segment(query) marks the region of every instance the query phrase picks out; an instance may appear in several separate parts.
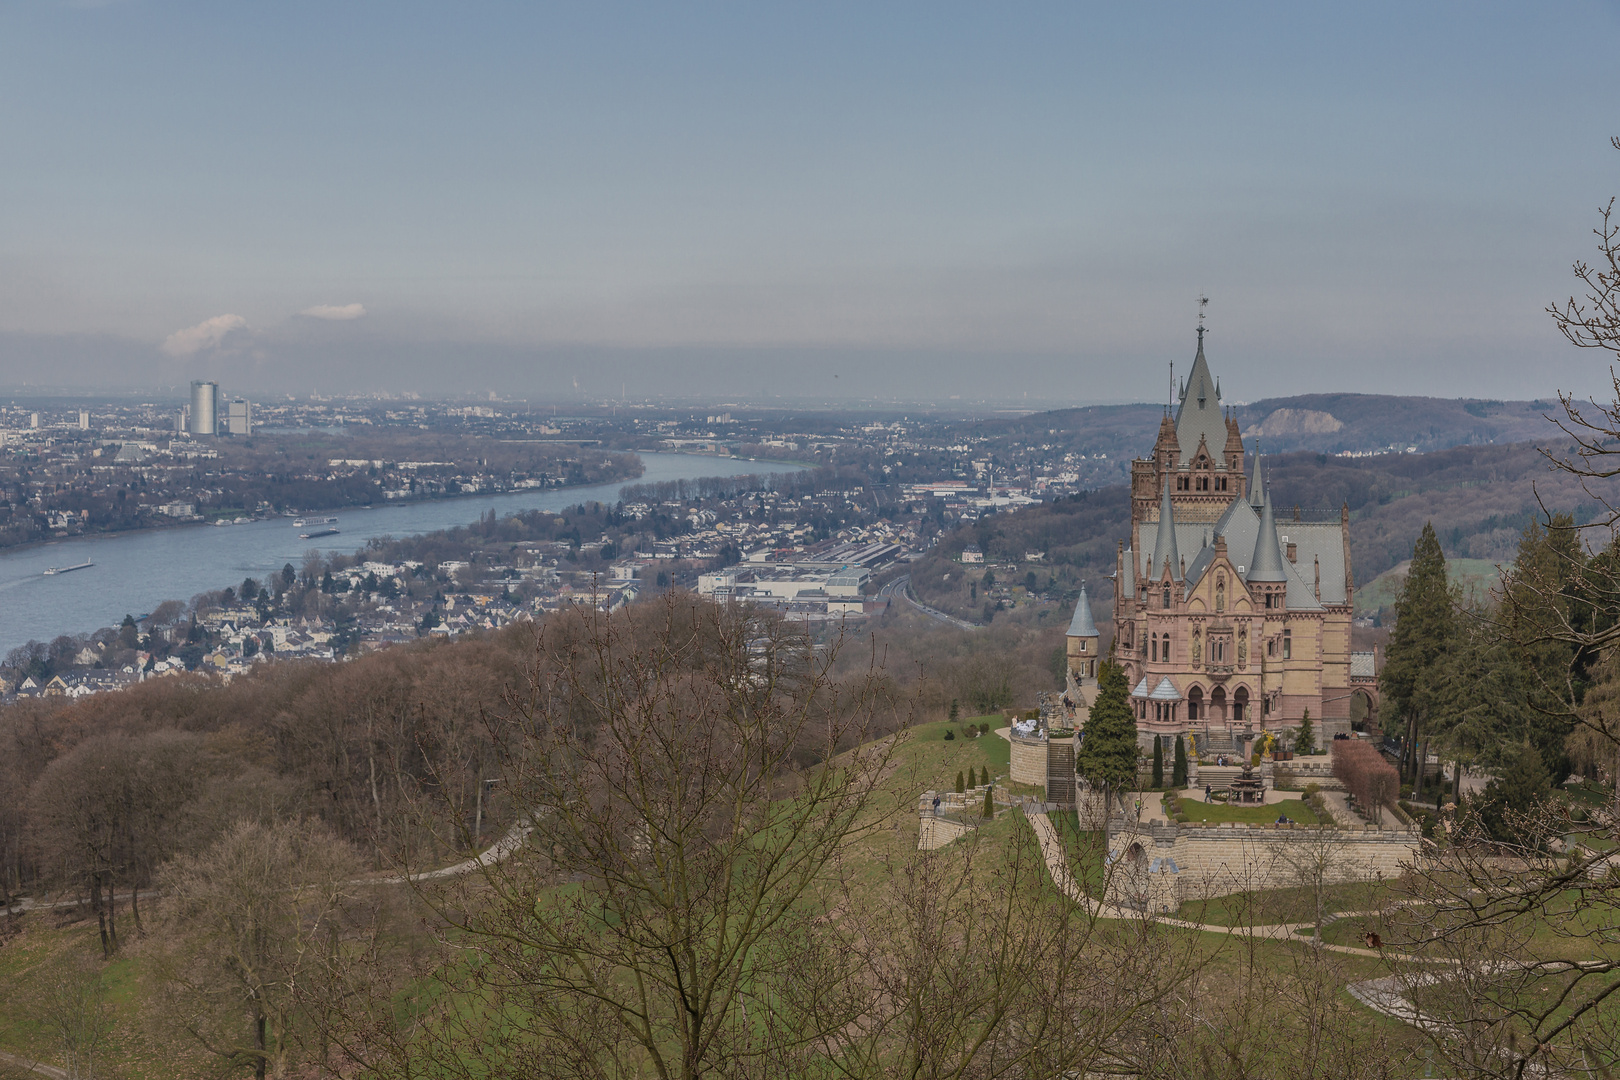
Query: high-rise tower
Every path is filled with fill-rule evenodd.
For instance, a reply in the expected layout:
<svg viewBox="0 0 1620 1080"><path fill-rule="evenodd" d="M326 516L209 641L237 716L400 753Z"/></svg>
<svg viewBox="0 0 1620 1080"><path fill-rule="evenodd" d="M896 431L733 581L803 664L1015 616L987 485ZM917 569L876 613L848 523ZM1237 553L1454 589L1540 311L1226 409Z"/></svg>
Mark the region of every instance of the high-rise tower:
<svg viewBox="0 0 1620 1080"><path fill-rule="evenodd" d="M218 383L200 380L191 383L190 433L194 435L217 435Z"/></svg>

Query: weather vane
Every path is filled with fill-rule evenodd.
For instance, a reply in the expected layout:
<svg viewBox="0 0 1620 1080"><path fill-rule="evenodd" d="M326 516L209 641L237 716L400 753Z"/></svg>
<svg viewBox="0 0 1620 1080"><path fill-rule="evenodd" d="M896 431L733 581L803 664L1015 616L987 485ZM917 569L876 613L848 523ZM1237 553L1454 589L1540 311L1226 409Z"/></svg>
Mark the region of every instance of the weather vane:
<svg viewBox="0 0 1620 1080"><path fill-rule="evenodd" d="M1198 324L1201 331L1204 327L1205 309L1209 303L1209 298L1201 292L1198 302L1199 307L1198 314Z"/></svg>

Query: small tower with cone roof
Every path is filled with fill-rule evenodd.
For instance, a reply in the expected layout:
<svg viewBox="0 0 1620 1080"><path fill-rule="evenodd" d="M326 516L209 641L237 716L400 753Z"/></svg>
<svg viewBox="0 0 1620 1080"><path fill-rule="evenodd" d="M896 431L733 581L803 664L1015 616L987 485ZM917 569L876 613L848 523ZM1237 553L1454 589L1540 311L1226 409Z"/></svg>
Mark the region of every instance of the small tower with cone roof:
<svg viewBox="0 0 1620 1080"><path fill-rule="evenodd" d="M1096 680L1100 637L1092 613L1086 586L1082 584L1078 601L1070 624L1066 633L1066 651L1069 673L1077 683Z"/></svg>

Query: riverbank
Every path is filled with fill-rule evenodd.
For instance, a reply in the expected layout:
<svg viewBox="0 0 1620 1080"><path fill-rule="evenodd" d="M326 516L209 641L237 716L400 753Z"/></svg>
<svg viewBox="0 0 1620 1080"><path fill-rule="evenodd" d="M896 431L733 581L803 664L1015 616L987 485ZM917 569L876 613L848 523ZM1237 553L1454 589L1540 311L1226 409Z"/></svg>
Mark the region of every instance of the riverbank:
<svg viewBox="0 0 1620 1080"><path fill-rule="evenodd" d="M202 592L237 585L248 576L262 581L288 564L298 567L310 556L351 555L374 538L417 536L472 523L487 511L502 517L528 510L557 510L592 502L616 504L619 490L627 485L760 473L760 462L683 454L645 453L640 476L580 486L389 503L341 511L338 535L302 541L285 517L254 521L226 528L158 529L86 536L0 551L0 654L33 640L48 642L62 634L86 633L121 622L125 614L141 615L172 599L186 600ZM76 564L88 559L96 564L91 570L54 577L42 576L48 566Z"/></svg>

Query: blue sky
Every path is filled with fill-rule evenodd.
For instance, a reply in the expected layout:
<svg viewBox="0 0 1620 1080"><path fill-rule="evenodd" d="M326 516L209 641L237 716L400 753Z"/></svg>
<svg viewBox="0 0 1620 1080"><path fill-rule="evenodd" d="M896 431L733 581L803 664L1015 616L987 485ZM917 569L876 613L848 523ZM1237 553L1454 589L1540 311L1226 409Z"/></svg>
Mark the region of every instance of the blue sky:
<svg viewBox="0 0 1620 1080"><path fill-rule="evenodd" d="M1332 390L1518 397L1603 388L1603 365L1563 344L1541 309L1573 288L1568 264L1590 251L1596 207L1620 190L1620 104L1612 89L1620 13L1616 3L1305 5L184 4L134 1L102 4L0 3L0 384L160 386L211 374L233 391L454 390L633 396L999 398L1056 404L1160 397L1167 363L1188 364L1199 291L1210 294L1210 356L1232 399Z"/></svg>

